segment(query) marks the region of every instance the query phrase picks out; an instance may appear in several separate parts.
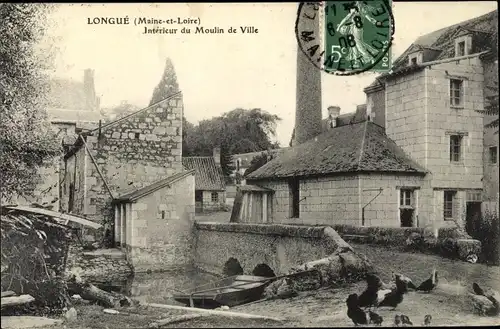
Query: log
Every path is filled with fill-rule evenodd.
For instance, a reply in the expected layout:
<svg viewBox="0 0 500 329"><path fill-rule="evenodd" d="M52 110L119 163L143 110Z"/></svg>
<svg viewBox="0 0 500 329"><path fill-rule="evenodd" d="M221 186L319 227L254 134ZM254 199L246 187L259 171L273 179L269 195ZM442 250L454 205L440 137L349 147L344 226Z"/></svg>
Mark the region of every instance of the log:
<svg viewBox="0 0 500 329"><path fill-rule="evenodd" d="M15 292L11 291L3 291L2 293L1 291L1 296L2 298L5 297L15 296L16 294Z"/></svg>
<svg viewBox="0 0 500 329"><path fill-rule="evenodd" d="M282 319L270 317L259 315L235 312L211 310L198 308L169 305L152 303L141 303L141 305L146 306L158 308L179 310L183 310L191 312L195 312L204 313L208 315L217 315L221 316L242 318L251 319L258 319L269 320L279 322L285 321Z"/></svg>
<svg viewBox="0 0 500 329"><path fill-rule="evenodd" d="M176 316L169 318L157 320L149 325L150 328L158 328L165 325L178 323L187 321L206 316L206 314L188 314L184 315Z"/></svg>
<svg viewBox="0 0 500 329"><path fill-rule="evenodd" d="M123 295L115 293L110 293L100 289L90 283L84 282L78 275L74 274L68 279L68 289L70 292L70 294L76 294L80 295L83 299L100 302L104 307L110 308L128 306L132 306L132 301L127 297Z"/></svg>
<svg viewBox="0 0 500 329"><path fill-rule="evenodd" d="M25 295L6 297L2 297L1 300L1 308L3 308L9 306L21 305L29 303L34 301L36 299L29 295L25 294Z"/></svg>

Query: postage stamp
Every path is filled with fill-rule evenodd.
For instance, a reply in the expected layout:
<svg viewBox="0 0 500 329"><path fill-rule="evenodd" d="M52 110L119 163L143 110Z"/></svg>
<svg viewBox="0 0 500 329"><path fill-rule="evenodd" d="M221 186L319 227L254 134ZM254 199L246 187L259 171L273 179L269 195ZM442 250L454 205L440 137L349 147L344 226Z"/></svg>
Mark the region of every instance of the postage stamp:
<svg viewBox="0 0 500 329"><path fill-rule="evenodd" d="M338 75L352 75L364 72L386 72L391 70L391 47L394 30L394 19L392 13L392 0L371 0L369 1L333 1L300 3L298 10L295 29L297 41L300 49L316 67L328 73Z"/></svg>

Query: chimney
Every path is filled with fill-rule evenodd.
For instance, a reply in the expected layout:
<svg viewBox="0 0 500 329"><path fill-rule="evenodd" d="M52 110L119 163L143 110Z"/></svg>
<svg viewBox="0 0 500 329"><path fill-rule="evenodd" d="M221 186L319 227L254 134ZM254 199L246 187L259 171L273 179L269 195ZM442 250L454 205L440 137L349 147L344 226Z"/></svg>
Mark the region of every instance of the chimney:
<svg viewBox="0 0 500 329"><path fill-rule="evenodd" d="M221 148L218 147L213 149L213 157L215 161L216 164L219 165L221 164Z"/></svg>
<svg viewBox="0 0 500 329"><path fill-rule="evenodd" d="M97 110L97 100L95 92L94 75L94 70L90 69L85 69L84 72L84 82L83 80L84 86L85 108L85 110L92 111Z"/></svg>
<svg viewBox="0 0 500 329"><path fill-rule="evenodd" d="M337 119L340 114L340 112L341 108L338 106L329 106L328 109L328 129L333 128L337 126Z"/></svg>
<svg viewBox="0 0 500 329"><path fill-rule="evenodd" d="M291 143L294 145L300 144L315 137L320 134L322 129L321 124L322 115L321 96L321 71L317 67L313 65L304 53L299 49L297 49L296 104L295 131L295 140ZM298 29L301 31L314 31L315 35L320 35L319 28L319 20L300 19Z"/></svg>

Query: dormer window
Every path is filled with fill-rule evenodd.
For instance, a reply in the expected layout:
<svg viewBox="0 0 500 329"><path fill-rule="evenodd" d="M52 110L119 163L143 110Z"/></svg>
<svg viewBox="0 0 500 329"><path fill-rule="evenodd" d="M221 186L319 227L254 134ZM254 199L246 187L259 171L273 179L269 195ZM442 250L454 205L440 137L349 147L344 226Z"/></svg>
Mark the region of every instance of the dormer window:
<svg viewBox="0 0 500 329"><path fill-rule="evenodd" d="M415 65L421 64L423 61L423 52L421 51L419 51L408 55L409 64L410 66Z"/></svg>
<svg viewBox="0 0 500 329"><path fill-rule="evenodd" d="M465 56L470 54L470 50L472 45L472 37L470 34L466 34L458 37L455 40L455 57L460 57Z"/></svg>
<svg viewBox="0 0 500 329"><path fill-rule="evenodd" d="M457 57L465 56L465 41L462 41L457 43Z"/></svg>

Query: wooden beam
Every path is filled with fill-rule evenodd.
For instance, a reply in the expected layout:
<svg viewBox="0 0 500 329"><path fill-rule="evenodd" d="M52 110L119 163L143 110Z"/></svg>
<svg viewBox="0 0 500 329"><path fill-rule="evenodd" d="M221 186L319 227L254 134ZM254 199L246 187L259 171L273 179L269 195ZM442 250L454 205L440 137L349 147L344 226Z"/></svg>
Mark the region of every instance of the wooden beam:
<svg viewBox="0 0 500 329"><path fill-rule="evenodd" d="M184 310L190 312L196 312L226 317L233 317L251 319L260 319L269 320L279 322L285 321L282 319L276 318L259 315L235 312L225 311L211 310L198 308L169 305L152 303L141 303L141 305L146 306L157 308L179 310Z"/></svg>
<svg viewBox="0 0 500 329"><path fill-rule="evenodd" d="M45 215L52 217L61 219L66 222L68 221L77 223L97 229L103 225L88 220L83 218L50 210L43 208L38 208L23 206L9 206L8 209L17 209L28 212Z"/></svg>
<svg viewBox="0 0 500 329"><path fill-rule="evenodd" d="M267 193L263 192L265 193L262 193L262 219L263 223L267 223L268 219L267 220L268 212L268 202Z"/></svg>
<svg viewBox="0 0 500 329"><path fill-rule="evenodd" d="M32 295L25 294L25 295L6 297L1 298L1 308L8 306L22 305L25 304L32 302L36 299L31 296Z"/></svg>

